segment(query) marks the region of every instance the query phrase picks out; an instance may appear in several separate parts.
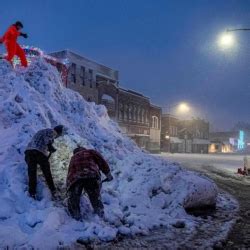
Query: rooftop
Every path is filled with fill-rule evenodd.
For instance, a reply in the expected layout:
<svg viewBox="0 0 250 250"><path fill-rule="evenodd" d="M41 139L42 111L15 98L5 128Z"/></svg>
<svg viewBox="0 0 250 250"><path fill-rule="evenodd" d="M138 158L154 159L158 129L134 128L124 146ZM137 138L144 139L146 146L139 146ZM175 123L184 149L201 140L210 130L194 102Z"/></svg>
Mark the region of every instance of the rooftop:
<svg viewBox="0 0 250 250"><path fill-rule="evenodd" d="M86 61L87 62L94 63L99 65L109 70L116 71L118 72L119 71L115 69L100 63L95 61L91 59L89 59L85 57L78 53L68 49L64 49L66 50L61 50L48 53L49 55L53 55L59 53L63 53L63 52L65 53L65 57L67 57L68 52L69 53L76 57L79 57L77 58L82 59Z"/></svg>

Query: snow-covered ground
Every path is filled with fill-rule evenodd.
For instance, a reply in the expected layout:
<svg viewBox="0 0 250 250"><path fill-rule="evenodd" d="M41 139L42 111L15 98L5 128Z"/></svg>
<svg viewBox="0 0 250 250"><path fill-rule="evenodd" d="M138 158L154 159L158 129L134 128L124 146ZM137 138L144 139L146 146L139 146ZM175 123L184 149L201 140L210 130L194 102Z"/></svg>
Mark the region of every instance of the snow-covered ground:
<svg viewBox="0 0 250 250"><path fill-rule="evenodd" d="M185 213L185 208L213 204L217 201L221 207L226 200L221 197L217 197L217 187L212 181L195 173L182 169L179 164L171 164L163 158L152 156L142 152L130 139L122 135L117 124L110 120L104 107L85 102L79 94L63 87L58 74L54 68L41 60L37 60L26 70L14 71L6 61L0 61L0 203L0 247L25 248L31 246L42 249L53 249L59 245L71 245L79 237L90 240L108 241L114 239L118 234L133 235L138 233L147 234L151 228L162 226L168 227L170 233L173 224L181 220L186 226L186 231L192 234L195 230L197 219ZM52 166L52 173L57 183L63 190L66 176L68 163L73 150L76 145L82 145L89 148L94 148L103 154L110 165L115 178L113 182L103 184L102 198L105 206L105 221L93 216L86 199L82 198L82 210L85 216L85 222L78 222L69 217L66 209L61 202L52 201L49 191L40 177L37 191L41 201L35 201L27 195L27 169L24 159L24 150L29 140L38 129L53 127L58 124L64 124L68 130L67 135L57 141L56 145L58 150L51 160ZM228 229L227 225L223 230L223 236Z"/></svg>
<svg viewBox="0 0 250 250"><path fill-rule="evenodd" d="M193 169L198 168L197 170L202 167L207 166L205 167L210 167L218 170L219 171L224 171L230 174L234 174L236 173L238 168L243 168L243 161L244 155L230 154L176 154L162 153L161 156L169 160L177 162L185 166ZM250 160L250 156L246 156L249 158Z"/></svg>

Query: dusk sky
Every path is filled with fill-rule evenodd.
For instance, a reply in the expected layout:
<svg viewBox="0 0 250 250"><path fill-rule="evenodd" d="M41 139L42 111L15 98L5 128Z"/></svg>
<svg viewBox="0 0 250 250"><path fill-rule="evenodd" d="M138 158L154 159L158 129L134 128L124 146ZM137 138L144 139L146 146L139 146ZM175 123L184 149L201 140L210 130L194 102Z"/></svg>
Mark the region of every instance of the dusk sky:
<svg viewBox="0 0 250 250"><path fill-rule="evenodd" d="M108 0L36 0L2 1L0 12L0 29L1 35L10 24L18 20L22 21L25 27L24 31L29 34L29 39L19 38L19 43L36 46L48 52L64 49L70 49L98 62L119 70L121 86L141 92L145 95L150 97L153 103L163 106L173 105L181 101L187 101L193 108L193 116L200 116L210 121L213 129L230 129L238 121L250 121L250 32L236 32L236 45L231 49L222 51L217 45L218 35L228 28L250 28L250 1L246 0ZM0 51L4 51L2 45Z"/></svg>

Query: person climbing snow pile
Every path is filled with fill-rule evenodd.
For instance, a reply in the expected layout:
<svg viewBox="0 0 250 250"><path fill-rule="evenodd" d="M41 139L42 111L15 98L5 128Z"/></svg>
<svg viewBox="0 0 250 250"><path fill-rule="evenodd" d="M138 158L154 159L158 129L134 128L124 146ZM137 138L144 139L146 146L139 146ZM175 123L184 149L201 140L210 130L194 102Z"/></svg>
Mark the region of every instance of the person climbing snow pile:
<svg viewBox="0 0 250 250"><path fill-rule="evenodd" d="M59 138L57 137L62 136L63 132L63 125L59 125L51 129L43 129L39 131L33 136L26 149L25 154L25 160L28 166L29 189L29 193L32 198L36 199L37 173L37 165L39 165L42 171L48 186L53 196L56 194L56 190L50 169L49 156L57 150L53 146L54 139Z"/></svg>
<svg viewBox="0 0 250 250"><path fill-rule="evenodd" d="M91 149L87 149L83 147L79 147L74 150L73 155L71 159L68 171L67 182L67 190L69 195L68 202L68 209L71 216L77 220L81 220L80 201L81 196L83 189L87 194L95 214L99 215L99 217L104 217L104 207L101 198L100 194L101 190L101 175L100 171L106 175L106 181L112 181L113 179L108 163L104 159L101 154L96 151Z"/></svg>
<svg viewBox="0 0 250 250"><path fill-rule="evenodd" d="M19 21L16 22L16 23L10 26L3 36L4 37L0 37L0 43L4 43L5 46L7 51L7 55L3 58L7 60L13 65L12 61L15 55L19 57L21 62L21 64L23 67L27 67L28 65L25 53L24 51L17 42L18 37L21 36L25 38L28 38L28 35L26 33L22 33L21 31L23 27L23 24Z"/></svg>

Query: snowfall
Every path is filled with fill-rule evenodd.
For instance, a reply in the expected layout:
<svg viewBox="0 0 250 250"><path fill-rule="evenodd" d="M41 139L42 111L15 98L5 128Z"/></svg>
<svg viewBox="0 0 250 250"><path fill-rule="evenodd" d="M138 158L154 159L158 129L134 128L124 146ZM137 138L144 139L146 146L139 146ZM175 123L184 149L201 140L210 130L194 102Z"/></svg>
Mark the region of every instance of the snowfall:
<svg viewBox="0 0 250 250"><path fill-rule="evenodd" d="M42 60L38 59L26 69L13 69L6 61L0 61L0 139L1 143L0 156L0 248L7 246L11 248L26 247L31 247L43 249L53 249L60 245L71 246L79 237L91 241L111 241L119 235L130 236L140 234L148 234L152 228L163 227L170 228L180 220L185 223L187 230L194 230L196 222L193 216L186 213L185 208L216 204L218 200L218 191L216 186L212 181L193 172L185 170L178 164L170 163L165 159L151 155L138 148L132 140L122 134L117 124L108 117L107 112L104 106L86 102L79 94L63 86L59 75L55 68ZM73 149L78 145L98 150L108 162L112 170L114 178L112 182L103 184L102 193L102 198L105 208L105 219L103 220L92 214L92 209L86 197L82 196L81 205L84 221L80 222L76 221L69 216L65 204L65 182L68 165ZM34 200L28 196L27 188L27 167L24 160L25 147L31 138L38 130L52 127L62 123L67 129L66 135L56 141L55 145L58 150L51 159L52 174L58 187L63 190L62 201L53 201L41 174L37 186L39 200ZM220 202L226 202L220 197Z"/></svg>

